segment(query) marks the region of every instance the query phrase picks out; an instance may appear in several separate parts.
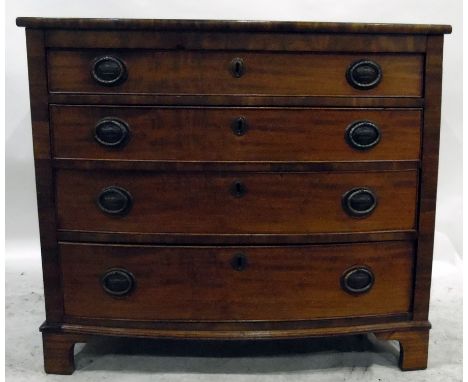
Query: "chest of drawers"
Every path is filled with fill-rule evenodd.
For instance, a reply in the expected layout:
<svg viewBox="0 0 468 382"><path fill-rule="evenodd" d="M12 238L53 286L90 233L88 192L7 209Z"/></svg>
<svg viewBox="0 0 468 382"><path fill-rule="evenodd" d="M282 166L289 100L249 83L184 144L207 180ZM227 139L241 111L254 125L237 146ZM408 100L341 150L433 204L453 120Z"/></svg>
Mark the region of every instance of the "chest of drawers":
<svg viewBox="0 0 468 382"><path fill-rule="evenodd" d="M450 26L273 22L70 19L18 18L17 25L26 27L32 123L47 321L41 326L46 373L72 374L74 344L98 335L176 339L245 340L301 338L371 333L384 340L399 340L401 347L400 367L404 370L423 369L427 364L429 323L428 316L436 197L443 35L450 32Z"/></svg>

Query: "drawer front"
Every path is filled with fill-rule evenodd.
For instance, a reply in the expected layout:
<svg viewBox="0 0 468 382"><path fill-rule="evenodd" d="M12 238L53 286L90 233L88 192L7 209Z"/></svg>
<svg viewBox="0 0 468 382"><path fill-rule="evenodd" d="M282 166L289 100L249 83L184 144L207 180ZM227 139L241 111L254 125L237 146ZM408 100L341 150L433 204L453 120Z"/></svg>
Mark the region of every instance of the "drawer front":
<svg viewBox="0 0 468 382"><path fill-rule="evenodd" d="M263 95L376 96L402 96L421 97L422 91L423 54L374 54L362 55L340 54L288 53L254 52L239 51L229 52L126 50L112 51L85 50L48 50L48 82L50 92L107 93L183 94L217 95ZM349 67L355 68L349 73Z"/></svg>
<svg viewBox="0 0 468 382"><path fill-rule="evenodd" d="M59 229L103 232L156 233L243 234L298 234L322 232L353 232L381 230L408 230L414 228L417 190L417 171L307 173L172 173L58 170L56 180Z"/></svg>
<svg viewBox="0 0 468 382"><path fill-rule="evenodd" d="M302 320L323 318L404 313L410 311L413 259L413 244L405 242L384 242L368 244L305 246L287 247L160 247L66 244L60 244L60 261L62 269L65 311L66 316L101 318L149 320Z"/></svg>
<svg viewBox="0 0 468 382"><path fill-rule="evenodd" d="M120 160L205 161L233 162L238 161L344 161L367 160L419 160L421 112L417 110L326 109L236 108L179 108L127 107L51 106L50 113L54 139L54 156L60 158L111 159Z"/></svg>

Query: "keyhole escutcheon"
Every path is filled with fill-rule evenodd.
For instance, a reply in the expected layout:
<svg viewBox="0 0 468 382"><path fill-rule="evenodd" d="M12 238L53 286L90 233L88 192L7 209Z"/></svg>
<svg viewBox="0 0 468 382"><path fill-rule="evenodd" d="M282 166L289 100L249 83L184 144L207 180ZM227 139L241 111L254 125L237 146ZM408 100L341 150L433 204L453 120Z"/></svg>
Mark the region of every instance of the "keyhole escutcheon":
<svg viewBox="0 0 468 382"><path fill-rule="evenodd" d="M231 73L235 78L239 78L245 74L245 66L244 62L242 58L236 57L231 61L230 66Z"/></svg>
<svg viewBox="0 0 468 382"><path fill-rule="evenodd" d="M234 270L238 271L242 271L246 269L248 263L246 255L242 254L243 253L239 253L234 255L231 261L231 265Z"/></svg>
<svg viewBox="0 0 468 382"><path fill-rule="evenodd" d="M247 190L246 186L241 182L241 181L237 180L232 183L230 191L233 196L238 198L242 197L246 194Z"/></svg>
<svg viewBox="0 0 468 382"><path fill-rule="evenodd" d="M248 127L247 122L245 117L240 116L234 119L231 125L232 130L236 136L243 136L247 131Z"/></svg>

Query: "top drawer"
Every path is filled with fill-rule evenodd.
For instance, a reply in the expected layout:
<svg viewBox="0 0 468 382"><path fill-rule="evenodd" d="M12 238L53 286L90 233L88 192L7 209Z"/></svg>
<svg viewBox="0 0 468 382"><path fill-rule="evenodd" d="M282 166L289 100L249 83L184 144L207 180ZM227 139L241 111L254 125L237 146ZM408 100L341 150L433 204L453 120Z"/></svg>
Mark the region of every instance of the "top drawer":
<svg viewBox="0 0 468 382"><path fill-rule="evenodd" d="M422 91L423 56L419 54L371 54L365 55L339 54L250 52L243 51L231 52L185 51L127 50L104 51L91 49L77 50L52 50L48 50L48 69L49 91L54 92L63 92L112 94L127 93L181 95L253 95L314 96L386 96L421 97Z"/></svg>

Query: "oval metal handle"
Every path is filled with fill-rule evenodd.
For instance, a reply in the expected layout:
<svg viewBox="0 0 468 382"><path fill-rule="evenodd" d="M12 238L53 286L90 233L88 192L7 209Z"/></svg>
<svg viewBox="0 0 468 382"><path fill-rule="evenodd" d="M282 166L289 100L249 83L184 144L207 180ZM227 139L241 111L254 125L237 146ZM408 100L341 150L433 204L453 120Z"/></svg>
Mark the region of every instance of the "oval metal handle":
<svg viewBox="0 0 468 382"><path fill-rule="evenodd" d="M94 137L97 142L102 145L108 147L120 147L126 144L128 140L130 131L129 127L127 123L121 120L116 118L108 117L100 120L96 125L94 131Z"/></svg>
<svg viewBox="0 0 468 382"><path fill-rule="evenodd" d="M368 215L376 208L377 204L377 198L374 192L367 188L361 187L352 189L345 193L342 198L342 204L343 208L348 215L355 217L364 217Z"/></svg>
<svg viewBox="0 0 468 382"><path fill-rule="evenodd" d="M125 269L118 268L114 268L108 270L101 278L101 285L105 292L113 296L124 296L129 294L133 290L135 283L135 279L132 273Z"/></svg>
<svg viewBox="0 0 468 382"><path fill-rule="evenodd" d="M99 84L107 86L113 86L118 84L122 82L126 79L127 73L125 65L122 60L113 56L102 56L95 58L92 64L91 75Z"/></svg>
<svg viewBox="0 0 468 382"><path fill-rule="evenodd" d="M240 136L242 136L247 132L248 126L246 118L241 116L234 119L231 125L231 128L235 135Z"/></svg>
<svg viewBox="0 0 468 382"><path fill-rule="evenodd" d="M383 76L381 67L374 61L370 60L360 60L351 64L348 69L346 73L346 77L349 83L354 87L358 89L364 90L373 88L379 84Z"/></svg>
<svg viewBox="0 0 468 382"><path fill-rule="evenodd" d="M242 58L236 57L231 61L230 65L230 69L231 73L235 78L239 78L245 74L245 66L244 62Z"/></svg>
<svg viewBox="0 0 468 382"><path fill-rule="evenodd" d="M246 187L241 181L237 180L238 181L234 181L231 186L230 191L233 196L238 198L242 197L247 193L247 189Z"/></svg>
<svg viewBox="0 0 468 382"><path fill-rule="evenodd" d="M353 148L360 150L368 150L377 145L381 138L381 133L379 127L375 124L369 121L355 121L346 128L345 134L345 138L348 144Z"/></svg>
<svg viewBox="0 0 468 382"><path fill-rule="evenodd" d="M97 200L97 204L100 209L104 212L108 214L115 215L124 215L128 213L132 205L133 200L131 194L126 190L120 187L115 186L111 186L102 190L98 196Z"/></svg>
<svg viewBox="0 0 468 382"><path fill-rule="evenodd" d="M245 270L248 264L247 258L245 254L240 253L234 255L231 260L231 265L233 269L237 271L241 271Z"/></svg>
<svg viewBox="0 0 468 382"><path fill-rule="evenodd" d="M374 283L375 278L373 273L368 267L364 266L356 266L352 268L347 270L342 276L341 281L341 285L343 289L347 292L351 294L361 294L366 292L370 290Z"/></svg>

